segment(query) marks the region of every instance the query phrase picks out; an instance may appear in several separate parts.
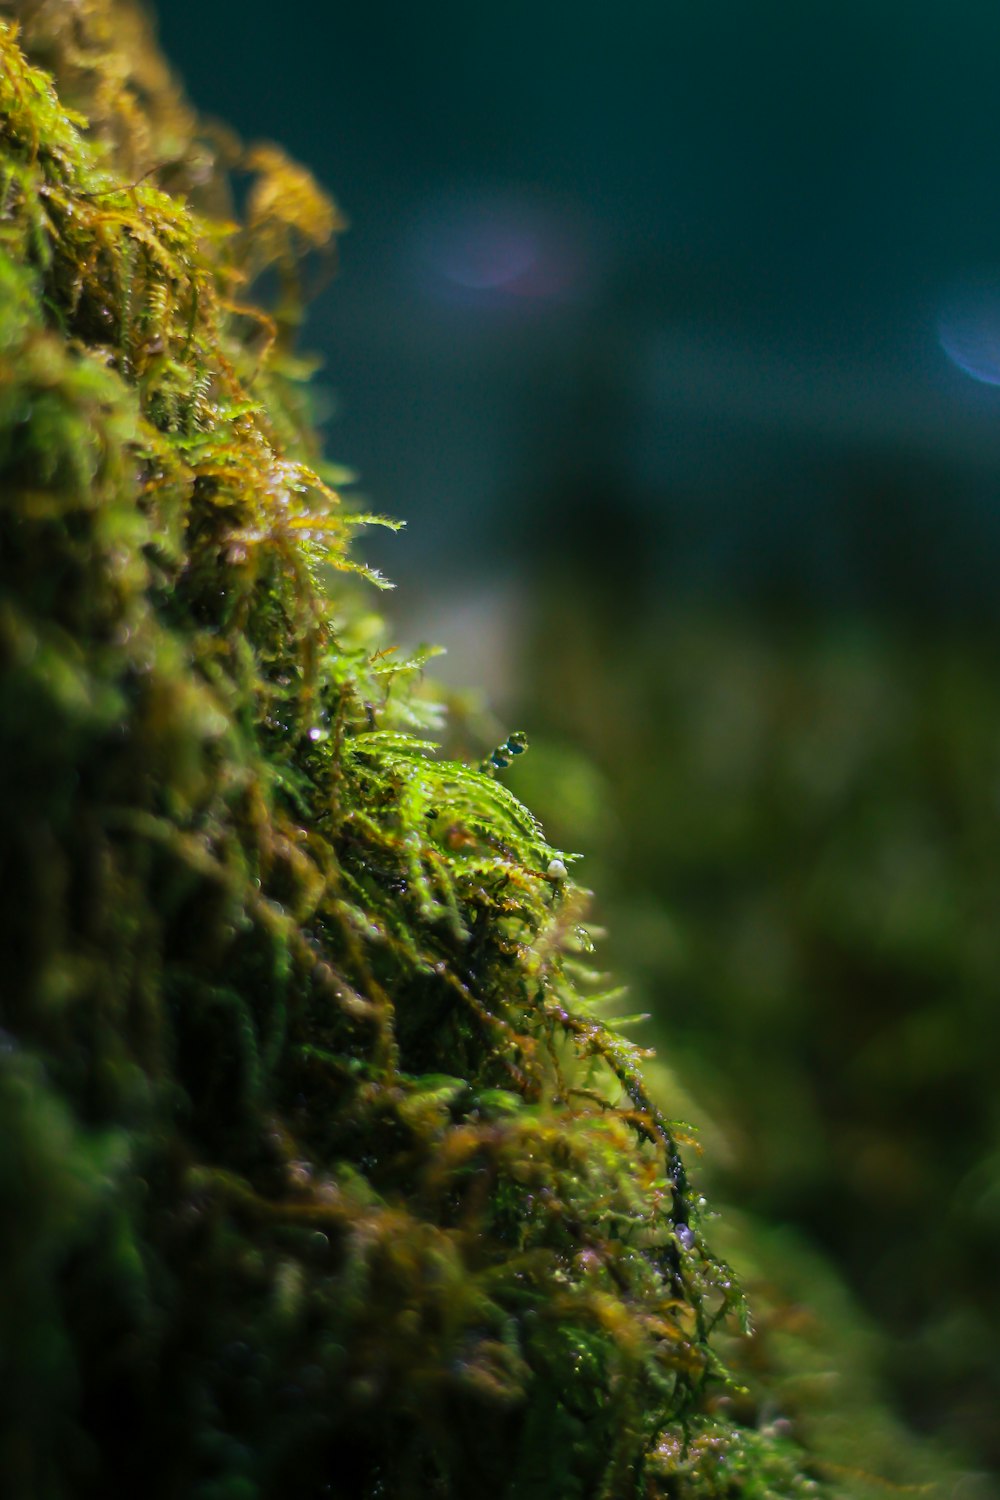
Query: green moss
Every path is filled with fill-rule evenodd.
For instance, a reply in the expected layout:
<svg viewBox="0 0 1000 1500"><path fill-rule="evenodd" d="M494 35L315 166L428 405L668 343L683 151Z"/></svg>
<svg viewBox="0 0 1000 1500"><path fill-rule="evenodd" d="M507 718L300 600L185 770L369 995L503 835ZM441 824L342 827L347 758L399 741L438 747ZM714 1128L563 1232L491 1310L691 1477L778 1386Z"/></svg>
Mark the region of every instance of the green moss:
<svg viewBox="0 0 1000 1500"><path fill-rule="evenodd" d="M308 424L307 366L294 351L303 255L327 253L341 221L309 177L275 150L211 139L189 113L131 6L42 0L21 6L24 46L53 70L63 94L23 56L15 28L0 22L0 654L3 672L0 951L3 955L0 1109L5 1121L2 1388L16 1392L0 1420L0 1473L11 1496L275 1497L801 1495L816 1488L788 1436L712 1413L727 1380L710 1336L740 1305L730 1275L706 1247L672 1126L646 1092L640 1051L600 1018L599 980L586 965L585 898L532 817L494 774L523 744L513 736L485 769L442 758L430 738L441 714L421 681L426 655L404 661L379 648L353 574L380 583L348 550L364 518L337 494ZM251 174L245 222L228 221L226 167ZM269 309L254 304L254 286L275 288Z"/></svg>

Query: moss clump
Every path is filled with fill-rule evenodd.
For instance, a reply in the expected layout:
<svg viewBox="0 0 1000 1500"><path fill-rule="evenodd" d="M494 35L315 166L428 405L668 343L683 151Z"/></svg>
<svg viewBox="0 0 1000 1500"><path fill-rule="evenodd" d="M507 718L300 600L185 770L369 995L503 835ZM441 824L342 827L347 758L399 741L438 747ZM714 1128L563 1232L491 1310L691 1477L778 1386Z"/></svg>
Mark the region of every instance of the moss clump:
<svg viewBox="0 0 1000 1500"><path fill-rule="evenodd" d="M0 1476L5 1494L42 1500L114 1494L242 1500L254 1497L796 1495L816 1489L789 1437L722 1416L712 1327L739 1307L730 1276L706 1248L672 1128L646 1094L637 1049L600 1018L580 893L533 819L494 775L513 741L484 769L440 758L429 738L439 713L420 684L423 662L380 651L349 575L367 573L347 549L363 518L341 501L307 424L306 366L292 348L301 302L300 256L328 251L340 220L309 177L272 147L249 152L202 132L157 58L137 12L106 0L18 5L23 31L0 21L0 715L3 1197ZM227 219L226 167L250 174L244 222Z"/></svg>

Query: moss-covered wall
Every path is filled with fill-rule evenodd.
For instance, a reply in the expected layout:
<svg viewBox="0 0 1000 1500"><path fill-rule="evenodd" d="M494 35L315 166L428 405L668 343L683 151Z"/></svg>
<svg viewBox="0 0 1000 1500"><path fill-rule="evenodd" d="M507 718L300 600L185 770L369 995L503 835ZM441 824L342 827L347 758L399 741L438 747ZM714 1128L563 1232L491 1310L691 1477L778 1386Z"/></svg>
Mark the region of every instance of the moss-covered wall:
<svg viewBox="0 0 1000 1500"><path fill-rule="evenodd" d="M133 6L101 0L0 4L0 872L2 1200L0 1251L0 1489L19 1500L139 1494L149 1497L590 1497L809 1494L823 1487L789 1425L723 1370L712 1331L742 1316L730 1274L708 1249L673 1127L647 1094L638 1049L601 1018L602 977L591 972L584 895L501 776L519 740L480 766L442 759L432 737L442 715L422 680L424 655L408 659L380 643L351 543L360 525L309 429L308 363L294 346L303 303L303 257L329 258L340 217L312 179L273 147L246 148L191 115ZM236 223L226 181L243 179L247 211Z"/></svg>

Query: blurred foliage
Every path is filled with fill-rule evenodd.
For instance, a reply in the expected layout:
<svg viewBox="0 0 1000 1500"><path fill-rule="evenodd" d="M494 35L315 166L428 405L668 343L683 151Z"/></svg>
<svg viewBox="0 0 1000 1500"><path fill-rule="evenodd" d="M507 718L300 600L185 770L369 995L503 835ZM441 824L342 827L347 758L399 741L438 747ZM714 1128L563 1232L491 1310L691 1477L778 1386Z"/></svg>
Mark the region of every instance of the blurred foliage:
<svg viewBox="0 0 1000 1500"><path fill-rule="evenodd" d="M1000 1125L995 1096L1000 963L1000 648L987 637L858 618L729 616L722 609L636 609L622 634L569 583L551 589L528 661L542 663L528 717L549 735L515 781L558 833L569 814L598 875L613 961L631 988L628 1006L654 1012L649 1037L694 1099L688 1109L710 1142L700 1176L714 1197L753 1212L758 1227L740 1241L751 1261L759 1257L761 1224L795 1226L795 1236L777 1241L758 1307L779 1299L805 1244L820 1248L846 1279L870 1320L866 1359L917 1430L941 1434L979 1470L1000 1468L1000 1313L995 1274L1000 1245L997 1181ZM846 1303L827 1325L828 1337L858 1321Z"/></svg>
<svg viewBox="0 0 1000 1500"><path fill-rule="evenodd" d="M584 895L532 816L497 777L525 748L516 732L479 764L441 758L433 738L443 714L422 679L426 650L406 658L383 646L361 582L381 583L348 549L364 517L341 497L309 424L308 362L294 350L310 260L328 258L341 219L311 178L273 146L250 149L195 120L157 54L140 10L108 0L24 0L0 26L0 869L2 1205L0 1482L14 1500L123 1494L217 1500L288 1496L758 1497L850 1489L814 1466L737 1336L743 1305L731 1273L707 1246L679 1150L683 1140L642 1081L643 1054L601 1015L611 1001L590 966Z"/></svg>

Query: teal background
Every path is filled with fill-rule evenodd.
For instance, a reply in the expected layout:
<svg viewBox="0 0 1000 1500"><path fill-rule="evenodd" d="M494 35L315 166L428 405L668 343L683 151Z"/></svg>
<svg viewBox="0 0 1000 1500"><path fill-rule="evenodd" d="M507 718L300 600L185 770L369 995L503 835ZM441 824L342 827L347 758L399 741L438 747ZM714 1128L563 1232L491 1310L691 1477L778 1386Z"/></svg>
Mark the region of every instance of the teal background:
<svg viewBox="0 0 1000 1500"><path fill-rule="evenodd" d="M602 530L579 500L580 474L612 476L601 503L636 523L659 582L710 596L789 597L901 609L994 613L1000 432L996 393L951 367L938 345L936 323L967 280L1000 277L1000 210L995 93L1000 14L992 4L846 3L579 4L296 6L175 1L161 8L161 35L196 101L250 138L278 138L336 192L353 226L343 243L341 279L324 297L309 334L325 353L336 411L330 446L360 471L367 497L416 523L406 546L376 540L379 559L402 581L462 569L471 582L537 554L546 515L576 517L585 532ZM440 268L472 221L487 238L528 222L573 283L562 297L498 289L460 294Z"/></svg>

